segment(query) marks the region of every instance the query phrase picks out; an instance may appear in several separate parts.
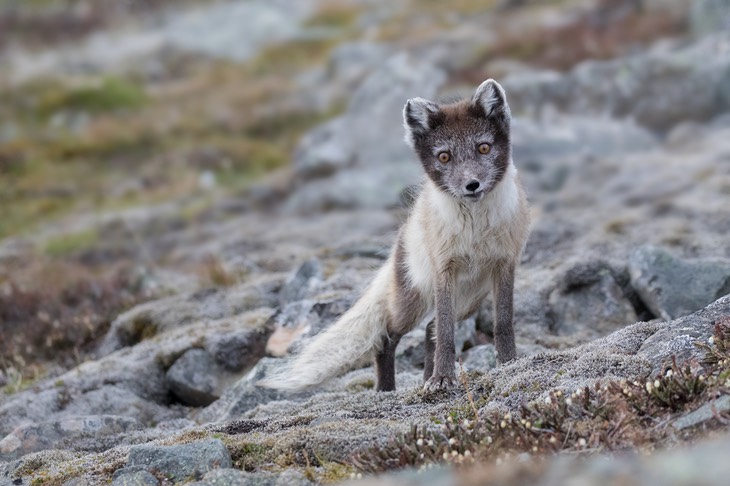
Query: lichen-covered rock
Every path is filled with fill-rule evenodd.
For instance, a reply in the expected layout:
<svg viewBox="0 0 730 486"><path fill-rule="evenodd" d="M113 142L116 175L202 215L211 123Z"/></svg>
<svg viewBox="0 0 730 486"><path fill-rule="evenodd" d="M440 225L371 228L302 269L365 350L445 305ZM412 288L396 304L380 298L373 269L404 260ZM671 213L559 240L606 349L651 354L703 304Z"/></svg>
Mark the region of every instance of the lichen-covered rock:
<svg viewBox="0 0 730 486"><path fill-rule="evenodd" d="M297 270L283 285L279 293L280 299L283 304L303 299L308 296L316 286L318 282L322 280L322 265L317 259L310 259L302 264Z"/></svg>
<svg viewBox="0 0 730 486"><path fill-rule="evenodd" d="M236 469L216 469L206 474L201 481L191 483L191 486L299 486L306 486L312 484L304 475L294 470L288 470L282 473L273 474L269 473L256 473L243 471Z"/></svg>
<svg viewBox="0 0 730 486"><path fill-rule="evenodd" d="M167 371L166 376L168 384L173 395L183 403L193 406L206 406L219 398L222 391L223 383L220 375L224 372L217 365L209 353L201 349L190 349L179 358L175 362Z"/></svg>
<svg viewBox="0 0 730 486"><path fill-rule="evenodd" d="M401 107L415 93L423 97L433 97L446 78L445 73L424 60L400 52L391 57L371 73L350 96L347 110L342 116L304 138L295 158L295 170L300 178L309 180L288 199L287 206L291 211L310 212L335 208L380 208L397 206L402 187L419 182L421 175L420 168L411 149L403 142L401 112L393 112L393 106Z"/></svg>
<svg viewBox="0 0 730 486"><path fill-rule="evenodd" d="M116 444L114 436L142 428L141 424L133 418L107 415L94 416L73 417L51 422L45 422L19 427L0 440L0 462L15 459L29 453L47 449L64 448L91 451L99 451L107 449Z"/></svg>
<svg viewBox="0 0 730 486"><path fill-rule="evenodd" d="M271 276L253 280L230 288L209 288L185 295L169 297L143 304L123 313L114 321L99 350L99 354L103 356L121 348L129 346L176 328L187 326L207 320L216 320L237 315L261 307L272 307L278 304L277 292L282 284L278 276Z"/></svg>
<svg viewBox="0 0 730 486"><path fill-rule="evenodd" d="M710 303L730 292L730 260L721 258L681 259L662 248L646 246L635 250L630 257L629 264L632 285L650 310L656 315L666 320L678 318L701 309Z"/></svg>
<svg viewBox="0 0 730 486"><path fill-rule="evenodd" d="M618 272L603 262L596 261L574 265L561 277L556 289L550 294L549 301L552 310L553 324L552 330L560 334L569 334L580 332L600 335L604 335L637 321L637 316L634 308L617 279Z"/></svg>
<svg viewBox="0 0 730 486"><path fill-rule="evenodd" d="M655 373L663 372L674 358L679 363L691 361L698 361L703 355L703 351L697 347L695 343L700 342L706 343L713 334L716 322L730 315L730 295L720 299L703 309L688 316L660 324L656 332L643 342L637 354L647 359Z"/></svg>
<svg viewBox="0 0 730 486"><path fill-rule="evenodd" d="M713 36L709 36L680 48L659 48L629 57L604 61L585 61L566 74L525 72L508 77L504 82L514 113L525 110L538 111L549 105L583 116L589 113L614 118L633 118L640 124L655 130L668 130L678 123L686 120L705 121L726 111L730 105L728 85L730 60L722 53L728 37L726 32ZM694 88L700 84L705 88L699 92Z"/></svg>
<svg viewBox="0 0 730 486"><path fill-rule="evenodd" d="M219 439L208 439L187 444L172 446L155 446L149 445L135 446L130 449L129 455L128 466L139 466L154 474L163 476L177 482L193 479L199 479L213 469L233 467L229 452Z"/></svg>
<svg viewBox="0 0 730 486"><path fill-rule="evenodd" d="M156 486L160 483L151 473L143 469L136 467L128 467L130 468L125 468L115 471L112 481L112 486Z"/></svg>

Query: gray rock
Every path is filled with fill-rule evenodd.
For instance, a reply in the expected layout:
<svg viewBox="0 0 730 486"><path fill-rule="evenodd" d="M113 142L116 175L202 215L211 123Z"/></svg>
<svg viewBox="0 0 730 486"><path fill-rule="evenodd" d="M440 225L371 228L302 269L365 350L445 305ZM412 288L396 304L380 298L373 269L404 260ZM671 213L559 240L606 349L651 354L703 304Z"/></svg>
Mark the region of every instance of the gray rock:
<svg viewBox="0 0 730 486"><path fill-rule="evenodd" d="M128 466L140 466L151 473L169 478L176 482L193 479L200 479L209 471L219 468L232 468L232 462L229 452L219 439L208 439L182 445L170 446L155 446L149 445L133 446L129 453Z"/></svg>
<svg viewBox="0 0 730 486"><path fill-rule="evenodd" d="M238 418L246 412L262 404L277 400L288 399L300 399L312 395L314 391L307 391L296 393L288 393L256 386L257 382L264 378L269 372L282 365L282 360L275 358L263 358L248 374L233 385L226 389L220 399L202 411L198 418L202 421L209 422L216 422Z"/></svg>
<svg viewBox="0 0 730 486"><path fill-rule="evenodd" d="M513 147L514 159L519 167L537 164L544 170L547 163L555 164L555 160L578 154L584 156L595 156L616 155L651 149L657 146L657 138L644 128L631 121L596 117L576 116L556 116L552 119L537 121L527 118L515 118L512 125Z"/></svg>
<svg viewBox="0 0 730 486"><path fill-rule="evenodd" d="M283 304L302 299L308 296L316 287L317 283L321 281L323 277L323 272L321 263L315 259L310 259L302 264L298 269L285 283L279 293L280 299Z"/></svg>
<svg viewBox="0 0 730 486"><path fill-rule="evenodd" d="M113 476L112 486L157 486L159 483L157 479L149 472L145 470L137 470L131 467L129 468L124 468L116 471Z"/></svg>
<svg viewBox="0 0 730 486"><path fill-rule="evenodd" d="M236 373L249 369L264 355L267 341L271 333L271 327L267 325L254 329L240 328L222 332L217 332L206 336L205 348L223 370Z"/></svg>
<svg viewBox="0 0 730 486"><path fill-rule="evenodd" d="M690 22L692 29L695 34L700 35L725 29L730 29L730 1L726 0L694 0L691 10L690 18Z"/></svg>
<svg viewBox="0 0 730 486"><path fill-rule="evenodd" d="M248 472L235 469L217 469L206 474L202 480L191 484L191 486L299 486L305 486L311 484L302 474L297 471L290 469L278 474Z"/></svg>
<svg viewBox="0 0 730 486"><path fill-rule="evenodd" d="M730 395L723 395L718 398L702 405L697 409L682 416L674 420L671 424L675 429L681 430L703 424L715 418L719 415L730 411Z"/></svg>
<svg viewBox="0 0 730 486"><path fill-rule="evenodd" d="M167 371L166 376L170 389L174 396L183 403L192 406L206 406L219 398L222 392L222 384L219 378L222 372L209 353L201 349L190 349L179 358L175 362Z"/></svg>
<svg viewBox="0 0 730 486"><path fill-rule="evenodd" d="M701 309L710 303L730 292L730 260L721 258L679 259L664 249L650 246L637 248L631 255L629 265L632 285L648 308L656 315L666 320L680 317Z"/></svg>
<svg viewBox="0 0 730 486"><path fill-rule="evenodd" d="M616 118L633 118L640 124L654 130L667 130L679 122L688 120L705 121L727 111L730 106L728 83L730 83L730 59L722 53L728 37L727 33L700 39L695 43L679 48L659 48L630 57L604 61L586 61L567 74L525 72L508 77L504 82L514 113L540 112L550 105L566 111L584 116L589 113ZM694 88L700 84L705 88L699 92Z"/></svg>
<svg viewBox="0 0 730 486"><path fill-rule="evenodd" d="M462 365L468 370L489 371L497 366L497 355L496 350L493 344L484 344L482 345L476 346L466 351L462 357Z"/></svg>
<svg viewBox="0 0 730 486"><path fill-rule="evenodd" d="M65 374L40 382L34 387L17 393L0 403L0 434L5 435L18 426L81 415L117 415L133 417L143 424L149 425L183 417L188 410L172 400L165 372L182 355L189 349L202 346L206 348L211 337L235 336L241 333L264 333L264 337L252 339L252 343L259 342L256 353L263 354L263 343L270 330L271 318L275 312L271 309L263 308L233 317L219 320L208 320L182 327L174 328L97 360L88 361ZM218 376L225 383L229 376L227 371ZM229 378L233 381L239 377L234 375Z"/></svg>
<svg viewBox="0 0 730 486"><path fill-rule="evenodd" d="M281 357L295 353L309 340L333 324L339 316L348 310L353 302L347 298L317 301L309 300L303 300L286 304L274 318L274 330L269 338L266 349L270 356Z"/></svg>
<svg viewBox="0 0 730 486"><path fill-rule="evenodd" d="M637 316L635 310L616 279L616 271L603 261L593 261L574 265L562 276L556 289L551 292L549 300L554 320L553 330L559 334L587 333L592 334L605 335L637 321Z"/></svg>
<svg viewBox="0 0 730 486"><path fill-rule="evenodd" d="M328 62L327 71L330 82L334 82L346 90L355 89L364 76L376 68L386 59L390 52L390 48L382 44L364 41L366 42L347 42L339 45L331 52Z"/></svg>
<svg viewBox="0 0 730 486"><path fill-rule="evenodd" d="M673 357L679 363L690 361L699 361L704 355L704 351L696 346L696 342L707 342L714 333L715 321L730 314L730 296L725 296L698 312L669 322L661 323L657 332L643 342L637 354L647 359L652 365L654 373L663 373Z"/></svg>
<svg viewBox="0 0 730 486"><path fill-rule="evenodd" d="M49 449L61 448L68 449L78 449L90 451L101 451L115 445L114 436L118 434L140 429L142 425L134 418L107 415L103 416L91 416L67 418L59 421L45 422L19 427L0 441L0 462L15 459L29 453Z"/></svg>
<svg viewBox="0 0 730 486"><path fill-rule="evenodd" d="M401 53L392 57L370 74L351 96L345 113L339 120L328 122L327 128L316 128L297 150L294 169L301 180L311 179L294 192L286 205L291 211L308 212L334 208L353 208L357 207L380 208L397 205L402 188L415 183L421 178L421 170L412 151L403 141L401 109L407 99L414 96L433 97L445 80L445 73L430 64Z"/></svg>
<svg viewBox="0 0 730 486"><path fill-rule="evenodd" d="M278 304L277 292L280 286L278 277L254 280L229 288L210 288L184 295L165 298L140 305L122 314L115 319L99 350L100 355L108 354L120 348L133 345L143 340L176 328L191 325L207 319L220 319L240 314L246 311L266 306L273 307Z"/></svg>

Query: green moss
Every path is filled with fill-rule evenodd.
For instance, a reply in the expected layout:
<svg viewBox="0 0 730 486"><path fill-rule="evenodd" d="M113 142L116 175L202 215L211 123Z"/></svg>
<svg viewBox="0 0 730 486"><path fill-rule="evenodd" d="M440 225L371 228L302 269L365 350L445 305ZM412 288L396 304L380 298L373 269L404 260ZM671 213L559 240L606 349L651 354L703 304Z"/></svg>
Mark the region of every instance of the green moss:
<svg viewBox="0 0 730 486"><path fill-rule="evenodd" d="M239 468L249 471L256 470L269 461L269 453L272 449L260 444L249 442L238 442L230 440L223 440L231 455L234 465Z"/></svg>
<svg viewBox="0 0 730 486"><path fill-rule="evenodd" d="M48 92L42 99L39 108L40 113L48 114L63 110L83 111L93 113L101 113L129 109L135 109L143 106L147 99L146 95L140 86L119 78L106 78L98 84L66 90L62 88Z"/></svg>
<svg viewBox="0 0 730 486"><path fill-rule="evenodd" d="M74 233L66 234L48 240L43 247L43 251L50 256L55 257L61 257L90 248L98 242L99 235L95 229L90 229Z"/></svg>
<svg viewBox="0 0 730 486"><path fill-rule="evenodd" d="M349 27L354 23L361 11L360 9L353 5L345 5L334 3L324 5L311 17L305 23L305 27L323 28L345 28Z"/></svg>

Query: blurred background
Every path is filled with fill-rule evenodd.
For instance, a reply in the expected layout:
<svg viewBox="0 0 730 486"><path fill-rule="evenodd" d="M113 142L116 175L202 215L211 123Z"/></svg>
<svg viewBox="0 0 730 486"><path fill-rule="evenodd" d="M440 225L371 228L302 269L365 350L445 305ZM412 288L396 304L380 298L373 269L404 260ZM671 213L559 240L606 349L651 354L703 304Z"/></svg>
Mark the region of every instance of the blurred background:
<svg viewBox="0 0 730 486"><path fill-rule="evenodd" d="M402 140L401 108L408 97L468 96L482 80L492 76L504 84L514 115L515 159L532 200L536 228L525 255L525 278L543 274L571 256L589 251L625 259L632 243L651 241L671 246L684 256L730 256L728 211L730 140L730 2L718 0L239 0L0 0L0 385L11 388L85 360L117 314L145 300L210 286L229 286L260 274L290 272L312 255L374 255L376 262L387 249L422 170Z"/></svg>

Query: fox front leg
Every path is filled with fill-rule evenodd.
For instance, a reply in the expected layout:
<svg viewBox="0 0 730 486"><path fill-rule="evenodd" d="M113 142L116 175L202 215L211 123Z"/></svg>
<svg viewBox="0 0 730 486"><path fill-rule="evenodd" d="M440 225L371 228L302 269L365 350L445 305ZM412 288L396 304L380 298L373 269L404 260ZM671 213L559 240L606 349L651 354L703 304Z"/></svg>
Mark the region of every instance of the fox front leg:
<svg viewBox="0 0 730 486"><path fill-rule="evenodd" d="M498 269L493 276L494 332L495 344L498 359L502 364L515 358L516 354L516 350L513 323L513 300L515 267L514 263L508 263Z"/></svg>
<svg viewBox="0 0 730 486"><path fill-rule="evenodd" d="M450 388L455 384L455 356L454 333L455 316L454 295L454 275L448 272L440 278L437 285L436 296L436 337L433 361L433 372L424 385L424 390L433 391Z"/></svg>

